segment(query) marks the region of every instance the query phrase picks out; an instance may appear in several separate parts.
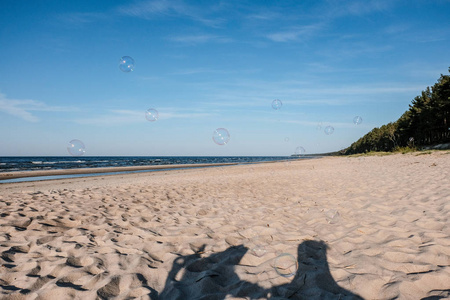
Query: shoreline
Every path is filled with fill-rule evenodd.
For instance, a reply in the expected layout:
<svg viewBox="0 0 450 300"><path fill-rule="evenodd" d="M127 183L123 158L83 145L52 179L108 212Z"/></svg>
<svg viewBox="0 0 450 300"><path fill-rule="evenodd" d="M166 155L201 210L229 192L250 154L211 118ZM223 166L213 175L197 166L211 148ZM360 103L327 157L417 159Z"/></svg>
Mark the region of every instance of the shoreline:
<svg viewBox="0 0 450 300"><path fill-rule="evenodd" d="M133 172L178 169L203 168L208 167L214 167L238 165L274 163L279 162L292 161L321 158L321 156L305 156L294 159L284 160L249 162L212 163L184 164L174 164L152 165L129 166L111 167L94 167L63 169L41 170L18 171L8 172L0 172L0 184L5 183L11 183L5 180L36 177L58 176L81 175L85 175L89 174L92 176L99 176L105 173L111 173L111 175L122 174ZM75 176L73 177L67 177L43 179L35 179L38 180L50 180L66 178L75 178L80 176Z"/></svg>
<svg viewBox="0 0 450 300"><path fill-rule="evenodd" d="M217 166L223 166L236 165L239 163L219 163L215 164L193 164L161 165L135 166L112 167L94 168L80 168L68 169L46 170L26 171L22 171L8 172L0 173L0 185L2 180L32 177L49 176L67 175L90 174L115 173L124 173L138 171L162 170L169 169L194 168L212 167Z"/></svg>

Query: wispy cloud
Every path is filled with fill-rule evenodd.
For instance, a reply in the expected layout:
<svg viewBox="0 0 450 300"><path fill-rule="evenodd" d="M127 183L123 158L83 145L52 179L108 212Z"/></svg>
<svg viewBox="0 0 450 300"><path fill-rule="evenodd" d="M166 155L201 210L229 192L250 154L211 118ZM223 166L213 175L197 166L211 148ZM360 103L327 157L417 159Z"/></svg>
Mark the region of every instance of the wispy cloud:
<svg viewBox="0 0 450 300"><path fill-rule="evenodd" d="M168 38L169 40L182 43L191 44L196 44L210 42L214 42L225 43L230 42L233 40L232 39L220 36L215 35L203 34L199 34L197 35L189 35L177 36Z"/></svg>
<svg viewBox="0 0 450 300"><path fill-rule="evenodd" d="M152 19L158 16L171 16L180 17L178 16L186 17L195 21L200 22L206 25L214 27L222 23L223 19L210 17L208 15L210 11L207 7L198 8L187 4L179 0L151 0L149 1L142 1L131 4L122 6L117 8L117 12L122 15L147 19Z"/></svg>
<svg viewBox="0 0 450 300"><path fill-rule="evenodd" d="M404 40L408 42L424 43L428 43L444 41L450 39L450 31L448 27L443 27L438 24L432 27L425 28L416 26L415 28L412 24L401 23L397 23L386 27L383 31L387 34L398 40Z"/></svg>
<svg viewBox="0 0 450 300"><path fill-rule="evenodd" d="M395 47L389 44L383 45L377 45L369 44L365 42L348 42L344 44L337 44L334 48L330 49L321 49L316 52L327 57L337 58L341 59L352 58L365 55L373 55L391 51Z"/></svg>
<svg viewBox="0 0 450 300"><path fill-rule="evenodd" d="M258 12L252 13L246 16L246 18L250 20L254 20L267 21L276 19L282 17L282 15L280 15L280 13L272 11L260 11Z"/></svg>
<svg viewBox="0 0 450 300"><path fill-rule="evenodd" d="M381 0L362 1L356 0L358 1L349 1L347 6L343 5L342 13L344 14L359 15L363 15L375 12L379 12L388 10L392 6L395 1L389 0L391 1Z"/></svg>
<svg viewBox="0 0 450 300"><path fill-rule="evenodd" d="M171 111L164 112L164 111L160 114L162 119L176 119L174 118L181 119L186 118L193 119L205 117L210 117L215 115L214 113L206 112L191 112L187 111L182 113L175 111L169 112Z"/></svg>
<svg viewBox="0 0 450 300"><path fill-rule="evenodd" d="M22 119L29 122L38 122L40 119L31 112L36 111L48 111L55 112L68 111L72 111L75 109L71 107L50 106L40 101L32 100L24 99L26 100L11 99L7 98L6 95L0 93L0 111L14 116Z"/></svg>
<svg viewBox="0 0 450 300"><path fill-rule="evenodd" d="M204 68L194 68L192 69L187 69L181 70L174 72L170 73L173 75L186 75L203 74L207 73L212 74L228 74L235 73L235 71L220 70Z"/></svg>
<svg viewBox="0 0 450 300"><path fill-rule="evenodd" d="M145 122L145 111L131 110L110 110L108 111L91 117L83 118L77 118L74 122L81 124L96 125L105 125L109 126Z"/></svg>
<svg viewBox="0 0 450 300"><path fill-rule="evenodd" d="M392 24L387 26L384 30L385 33L392 35L402 33L409 30L412 27L408 24L399 23L395 24Z"/></svg>
<svg viewBox="0 0 450 300"><path fill-rule="evenodd" d="M385 12L392 8L398 1L392 0L367 0L363 1L359 0L351 0L343 2L338 0L329 0L324 3L320 8L322 11L321 16L326 19L344 17L351 15L361 16L378 12Z"/></svg>
<svg viewBox="0 0 450 300"><path fill-rule="evenodd" d="M313 25L308 25L297 27L291 28L284 31L281 31L269 34L266 37L271 40L277 42L283 42L296 41L301 39L304 40L311 37L312 35L316 33L323 28L323 24L311 24Z"/></svg>
<svg viewBox="0 0 450 300"><path fill-rule="evenodd" d="M264 81L266 80L242 80L234 78L226 81L214 81L204 82L196 87L202 91L203 98L198 102L205 107L213 108L225 108L229 109L236 108L240 109L244 108L270 108L271 102L275 99L279 99L283 101L283 105L300 107L305 106L313 107L328 106L336 106L349 105L357 103L367 103L391 101L394 96L399 101L405 101L406 96L408 100L412 95L420 92L423 88L422 84L412 84L405 82L382 82L375 84L366 83L352 84L332 84L320 82L320 78L315 80L308 81L296 80Z"/></svg>
<svg viewBox="0 0 450 300"><path fill-rule="evenodd" d="M97 115L87 118L77 118L74 122L81 124L95 125L106 126L111 126L127 124L140 123L146 123L145 114L145 110L133 110L115 109L111 109L101 114ZM180 109L168 108L161 107L163 108L157 108L158 114L158 120L176 119L189 118L196 118L209 117L215 115L210 112L205 112L194 110L184 110L180 113Z"/></svg>
<svg viewBox="0 0 450 300"><path fill-rule="evenodd" d="M97 21L106 19L109 16L105 13L91 12L73 12L71 13L67 13L58 15L57 18L60 21L66 24L71 26L80 27L86 24L92 23Z"/></svg>

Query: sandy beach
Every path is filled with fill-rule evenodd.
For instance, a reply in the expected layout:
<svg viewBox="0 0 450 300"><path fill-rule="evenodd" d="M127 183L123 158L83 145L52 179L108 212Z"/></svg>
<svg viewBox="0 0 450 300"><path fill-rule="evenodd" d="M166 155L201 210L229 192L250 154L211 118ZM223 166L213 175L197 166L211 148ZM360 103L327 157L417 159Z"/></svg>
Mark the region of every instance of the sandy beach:
<svg viewBox="0 0 450 300"><path fill-rule="evenodd" d="M32 182L0 184L0 299L450 299L450 151L429 154L417 153L362 157L330 157L300 161L177 170Z"/></svg>

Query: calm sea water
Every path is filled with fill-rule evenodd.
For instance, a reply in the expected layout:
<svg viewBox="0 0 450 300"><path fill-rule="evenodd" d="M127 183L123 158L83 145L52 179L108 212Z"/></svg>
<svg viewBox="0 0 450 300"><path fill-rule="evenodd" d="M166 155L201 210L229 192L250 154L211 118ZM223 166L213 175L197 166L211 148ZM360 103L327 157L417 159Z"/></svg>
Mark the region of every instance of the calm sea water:
<svg viewBox="0 0 450 300"><path fill-rule="evenodd" d="M293 159L298 159L298 157L280 156L257 156L209 157L188 157L184 156L178 157L158 157L126 156L114 156L110 157L106 156L66 157L59 156L59 157L42 156L38 157L0 157L0 172L43 170L65 169L80 168L114 167L125 166L134 166L153 165L192 164L217 163L251 163L269 161L275 161Z"/></svg>

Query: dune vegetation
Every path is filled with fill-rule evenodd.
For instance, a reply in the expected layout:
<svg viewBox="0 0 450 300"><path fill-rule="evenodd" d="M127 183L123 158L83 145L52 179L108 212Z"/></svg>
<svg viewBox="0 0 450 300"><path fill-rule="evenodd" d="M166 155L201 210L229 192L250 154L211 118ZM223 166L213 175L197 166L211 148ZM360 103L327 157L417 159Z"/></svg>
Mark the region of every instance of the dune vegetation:
<svg viewBox="0 0 450 300"><path fill-rule="evenodd" d="M421 149L426 146L446 143L450 143L450 75L442 75L432 87L427 87L420 95L415 97L407 110L397 121L375 128L355 142L341 153L345 154L353 154L373 152L398 152L405 153Z"/></svg>

